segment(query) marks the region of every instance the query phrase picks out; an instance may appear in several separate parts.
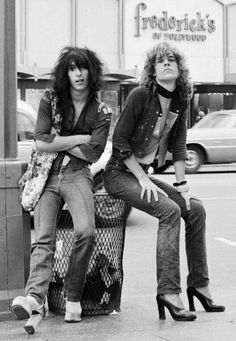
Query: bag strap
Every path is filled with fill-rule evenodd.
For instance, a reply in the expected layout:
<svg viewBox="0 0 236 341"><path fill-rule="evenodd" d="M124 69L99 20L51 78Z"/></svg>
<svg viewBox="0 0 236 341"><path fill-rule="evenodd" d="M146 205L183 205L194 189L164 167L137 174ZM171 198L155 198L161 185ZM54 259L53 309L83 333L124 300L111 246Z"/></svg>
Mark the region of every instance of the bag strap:
<svg viewBox="0 0 236 341"><path fill-rule="evenodd" d="M51 90L49 92L50 97L50 101L52 112L52 120L53 126L57 131L59 135L61 130L62 115L58 112L57 107L58 98L57 97L55 93Z"/></svg>

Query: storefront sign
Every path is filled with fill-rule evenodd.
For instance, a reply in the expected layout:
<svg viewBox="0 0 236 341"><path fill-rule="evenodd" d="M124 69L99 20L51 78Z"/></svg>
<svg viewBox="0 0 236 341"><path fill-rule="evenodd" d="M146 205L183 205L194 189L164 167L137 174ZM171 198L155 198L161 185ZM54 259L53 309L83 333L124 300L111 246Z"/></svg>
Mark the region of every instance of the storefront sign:
<svg viewBox="0 0 236 341"><path fill-rule="evenodd" d="M211 34L216 30L215 21L213 18L212 20L209 13L204 15L200 12L196 12L195 17L190 17L188 13L185 13L182 18L177 18L171 15L166 11L162 11L160 16L155 15L147 16L141 16L141 11L147 10L147 5L143 1L136 6L135 13L135 37L139 37L142 35L142 31L150 29L156 31L152 33L152 38L157 40L163 38L166 40L185 41L197 41L199 42L207 40L207 33Z"/></svg>

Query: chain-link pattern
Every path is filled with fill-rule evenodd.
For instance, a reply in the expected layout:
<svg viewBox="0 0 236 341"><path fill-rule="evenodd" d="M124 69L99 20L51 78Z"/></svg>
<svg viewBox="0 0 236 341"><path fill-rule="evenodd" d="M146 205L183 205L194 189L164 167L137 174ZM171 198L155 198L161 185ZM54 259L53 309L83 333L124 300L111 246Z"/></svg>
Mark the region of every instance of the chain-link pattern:
<svg viewBox="0 0 236 341"><path fill-rule="evenodd" d="M83 315L97 315L108 314L115 310L120 311L121 294L123 279L123 263L122 265L126 220L128 211L126 203L119 199L115 199L106 193L99 193L94 195L95 205L95 218L96 228L95 247L90 262L86 278L86 282L81 302ZM54 264L52 277L49 289L48 301L50 310L61 314L65 312L65 301L63 297L63 285L68 266L73 243L73 225L71 216L68 210L63 210L58 225L56 236L56 249L54 257Z"/></svg>

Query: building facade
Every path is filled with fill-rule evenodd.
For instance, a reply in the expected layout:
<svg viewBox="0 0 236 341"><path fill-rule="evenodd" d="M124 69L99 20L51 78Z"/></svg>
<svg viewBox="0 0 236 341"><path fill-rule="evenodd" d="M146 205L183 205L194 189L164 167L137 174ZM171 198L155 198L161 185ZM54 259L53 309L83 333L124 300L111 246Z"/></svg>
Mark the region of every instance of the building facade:
<svg viewBox="0 0 236 341"><path fill-rule="evenodd" d="M103 58L108 73L125 73L137 76L142 68L146 52L156 43L162 40L170 41L180 48L185 52L194 82L211 82L236 81L236 43L234 37L236 26L235 18L236 12L236 2L224 0L184 0L180 2L173 0L167 0L163 2L155 0L102 0L16 0L17 55L18 69L38 75L53 66L60 50L67 45L87 46L95 51Z"/></svg>

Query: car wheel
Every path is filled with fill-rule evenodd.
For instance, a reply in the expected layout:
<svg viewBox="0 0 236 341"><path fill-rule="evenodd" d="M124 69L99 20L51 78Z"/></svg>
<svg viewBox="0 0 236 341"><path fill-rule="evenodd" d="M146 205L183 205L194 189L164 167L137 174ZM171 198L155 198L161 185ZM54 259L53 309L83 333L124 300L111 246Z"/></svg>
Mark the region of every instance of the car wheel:
<svg viewBox="0 0 236 341"><path fill-rule="evenodd" d="M187 174L192 174L197 172L200 167L204 162L204 155L202 151L199 147L195 146L187 146L187 148L188 160L186 160L185 165L185 170Z"/></svg>

